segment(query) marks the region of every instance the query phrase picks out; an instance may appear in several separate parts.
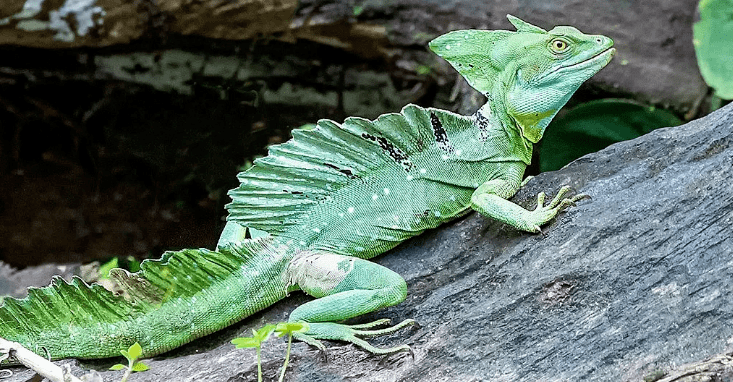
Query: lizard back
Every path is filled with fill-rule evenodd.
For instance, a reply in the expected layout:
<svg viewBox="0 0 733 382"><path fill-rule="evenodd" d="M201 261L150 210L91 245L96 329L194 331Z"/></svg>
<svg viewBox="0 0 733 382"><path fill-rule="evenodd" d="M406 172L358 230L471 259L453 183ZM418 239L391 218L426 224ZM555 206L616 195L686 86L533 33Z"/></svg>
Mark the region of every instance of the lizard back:
<svg viewBox="0 0 733 382"><path fill-rule="evenodd" d="M462 214L468 208L471 194L481 183L505 172L504 166L530 160L531 151L518 150L509 131L493 129L486 123L477 123L476 117L468 117L445 111L408 105L399 113L386 114L373 121L352 117L339 124L329 120L320 120L314 130L293 130L293 139L283 144L271 147L268 156L257 160L252 168L237 175L242 184L229 192L233 200L227 207L230 220L245 226L265 231L293 246L367 258L386 251L406 239Z"/></svg>

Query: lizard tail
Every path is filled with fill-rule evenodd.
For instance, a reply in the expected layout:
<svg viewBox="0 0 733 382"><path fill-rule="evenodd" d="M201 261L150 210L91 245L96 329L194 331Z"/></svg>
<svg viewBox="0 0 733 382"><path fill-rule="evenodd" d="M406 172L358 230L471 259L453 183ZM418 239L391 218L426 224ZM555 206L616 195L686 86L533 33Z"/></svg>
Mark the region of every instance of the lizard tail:
<svg viewBox="0 0 733 382"><path fill-rule="evenodd" d="M68 358L106 358L120 355L119 351L139 341L143 349L143 356L156 355L218 330L254 313L285 296L285 289L280 280L281 271L268 254L274 254L275 248L268 237L226 246L215 251L204 249L188 249L166 253L158 260L144 260L138 273L130 273L121 269L111 271L110 276L118 286L118 290L111 292L96 284L90 286L76 276L69 283L56 276L49 287L30 288L27 297L22 299L6 298L0 306L0 337L17 342L41 356L50 354L53 359Z"/></svg>

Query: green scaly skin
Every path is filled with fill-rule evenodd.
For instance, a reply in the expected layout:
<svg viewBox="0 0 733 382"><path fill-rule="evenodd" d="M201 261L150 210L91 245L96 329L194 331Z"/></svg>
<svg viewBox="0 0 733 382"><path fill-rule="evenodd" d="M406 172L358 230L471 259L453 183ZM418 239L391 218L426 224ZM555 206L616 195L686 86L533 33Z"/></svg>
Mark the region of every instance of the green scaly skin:
<svg viewBox="0 0 733 382"><path fill-rule="evenodd" d="M429 48L452 64L474 88L486 95L489 101L472 116L461 116L447 111L408 105L400 113L386 114L373 121L350 117L341 124L322 119L312 131L293 130L293 140L271 148L268 157L258 159L251 169L238 175L242 185L231 191L230 218L215 251L202 249L168 252L159 260L145 261L136 275L118 269L111 273L121 288L117 295L77 279L70 283L56 278L50 287L31 289L27 299L6 299L0 310L0 335L45 356L46 350L54 358L111 358L137 341L142 345L145 357L158 354L230 325L285 297L290 291L301 290L317 298L293 310L288 320L309 322L309 332L296 334L298 339L323 349L321 339L348 341L378 355L410 349L407 345L384 349L375 348L359 337L386 334L413 323L411 319L389 328L373 329L386 321L350 326L338 322L402 302L407 294L405 281L397 273L366 260L388 250L407 239L473 210L524 231L534 232L584 195L564 199L565 188L545 207L545 194L538 195L538 207L531 212L507 200L519 189L535 143L539 141L551 119L583 82L606 65L615 52L611 38L583 34L574 28L562 26L546 31L509 15L516 32L469 30L451 32L432 41ZM247 229L259 238L245 240Z"/></svg>

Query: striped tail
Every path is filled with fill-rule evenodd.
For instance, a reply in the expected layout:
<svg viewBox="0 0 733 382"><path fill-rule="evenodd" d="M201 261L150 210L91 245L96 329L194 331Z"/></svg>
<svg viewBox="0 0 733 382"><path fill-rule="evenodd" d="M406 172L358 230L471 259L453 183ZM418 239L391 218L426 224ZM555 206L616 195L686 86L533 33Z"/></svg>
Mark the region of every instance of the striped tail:
<svg viewBox="0 0 733 382"><path fill-rule="evenodd" d="M53 359L68 358L103 358L119 356L119 351L138 341L141 345L145 356L156 355L223 328L268 306L285 296L285 287L282 278L282 267L276 259L283 259L273 245L271 238L262 238L227 246L214 251L203 249L188 249L166 253L158 260L147 260L142 263L140 272L132 273L116 268L109 275L119 286L120 290L113 293L96 284L90 286L76 276L69 284L59 277L54 278L50 286L30 289L27 297L22 299L6 298L0 306L0 337L17 342L40 355L50 354Z"/></svg>

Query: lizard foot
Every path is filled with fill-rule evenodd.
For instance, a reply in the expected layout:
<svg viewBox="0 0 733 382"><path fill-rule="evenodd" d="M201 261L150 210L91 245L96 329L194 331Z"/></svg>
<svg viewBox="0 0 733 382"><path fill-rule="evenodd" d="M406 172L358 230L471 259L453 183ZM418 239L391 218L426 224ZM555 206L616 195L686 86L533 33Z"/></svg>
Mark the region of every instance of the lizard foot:
<svg viewBox="0 0 733 382"><path fill-rule="evenodd" d="M544 204L546 196L544 192L539 193L537 196L537 206L535 210L528 212L527 220L529 231L537 233L542 233L540 226L552 219L561 211L570 206L574 206L577 201L591 197L585 194L579 194L569 198L562 198L570 190L570 186L563 186L558 192L551 202L546 207Z"/></svg>
<svg viewBox="0 0 733 382"><path fill-rule="evenodd" d="M316 347L325 352L325 347L319 339L334 340L349 342L354 344L374 354L382 355L395 353L403 351L411 351L411 349L407 344L385 349L375 347L359 337L370 337L383 335L392 333L407 326L415 324L416 321L409 319L390 327L380 329L368 330L377 326L388 324L390 319L381 319L366 324L350 325L329 322L317 323L308 323L310 329L305 333L294 333L293 337Z"/></svg>

